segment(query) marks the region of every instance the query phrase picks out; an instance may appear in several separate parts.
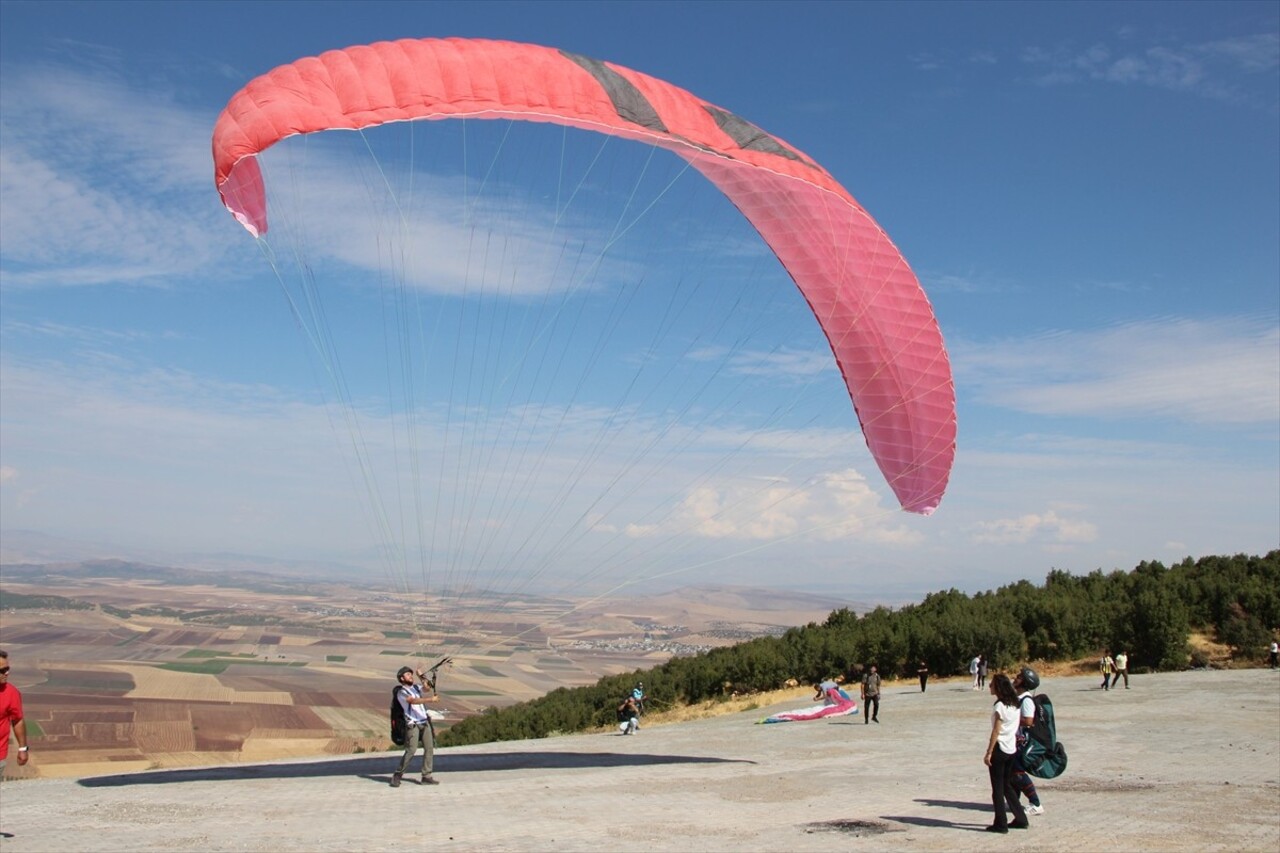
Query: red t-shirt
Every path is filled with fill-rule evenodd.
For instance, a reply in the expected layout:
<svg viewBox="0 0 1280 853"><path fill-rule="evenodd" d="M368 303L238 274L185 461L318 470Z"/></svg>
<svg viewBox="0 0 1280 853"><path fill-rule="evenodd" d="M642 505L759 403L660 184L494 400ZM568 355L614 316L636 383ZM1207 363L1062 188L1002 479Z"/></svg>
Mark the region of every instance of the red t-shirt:
<svg viewBox="0 0 1280 853"><path fill-rule="evenodd" d="M7 760L10 738L11 726L23 719L21 692L9 683L0 688L0 760Z"/></svg>

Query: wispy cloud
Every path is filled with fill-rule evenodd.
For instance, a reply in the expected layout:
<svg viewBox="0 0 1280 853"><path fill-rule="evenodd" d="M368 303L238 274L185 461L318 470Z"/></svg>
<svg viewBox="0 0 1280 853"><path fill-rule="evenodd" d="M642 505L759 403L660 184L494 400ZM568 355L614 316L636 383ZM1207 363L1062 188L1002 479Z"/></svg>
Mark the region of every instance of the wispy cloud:
<svg viewBox="0 0 1280 853"><path fill-rule="evenodd" d="M172 278L192 275L207 266L225 244L210 226L218 217L208 171L208 118L174 103L169 91L133 89L104 68L93 74L44 67L5 70L5 107L0 116L0 189L6 202L0 207L5 287L10 288L111 284L167 284Z"/></svg>
<svg viewBox="0 0 1280 853"><path fill-rule="evenodd" d="M975 543L1001 545L1030 543L1035 541L1068 544L1093 542L1097 537L1097 529L1095 525L1087 521L1065 517L1053 509L1042 513L1029 513L1013 518L1007 518L979 523L977 529L971 536Z"/></svg>
<svg viewBox="0 0 1280 853"><path fill-rule="evenodd" d="M240 249L249 241L231 225L213 190L209 149L211 126L209 111L183 106L162 82L143 88L117 77L107 64L88 72L48 67L6 69L0 145L0 228L6 236L0 253L6 289L128 284L162 285L210 272L238 240ZM544 198L494 177L486 179L481 195L459 177L407 175L398 161L372 161L360 139L344 133L344 138L280 144L264 155L275 228L268 234L280 257L301 256L307 265L331 260L374 277L393 273L414 288L443 293L503 293L515 296L597 287L601 281L635 276L634 263L612 240L632 222L611 220L564 199ZM493 269L494 258L508 259L505 268ZM627 215L641 216L642 203ZM364 159L348 150L353 143Z"/></svg>
<svg viewBox="0 0 1280 853"><path fill-rule="evenodd" d="M1118 49L1102 42L1083 48L1067 45L1051 47L1033 46L1023 50L1021 60L1036 71L1034 81L1043 85L1064 85L1089 81L1157 88L1236 103L1251 103L1274 109L1274 86L1268 85L1270 101L1263 101L1264 93L1256 93L1249 88L1255 75L1267 75L1280 66L1280 37L1273 32L1198 43L1153 44L1145 47Z"/></svg>
<svg viewBox="0 0 1280 853"><path fill-rule="evenodd" d="M1035 414L1081 416L1103 419L1149 417L1217 425L1275 424L1280 418L1280 328L1274 319L1230 318L1213 320L1169 319L1137 322L1096 330L1049 333L1026 338L981 343L953 341L952 350L960 385L984 403Z"/></svg>
<svg viewBox="0 0 1280 853"><path fill-rule="evenodd" d="M717 363L724 361L730 373L737 375L763 377L796 381L807 380L818 374L835 370L835 363L830 350L801 350L783 346L773 350L750 350L729 352L724 348L701 348L690 353L689 357L694 361Z"/></svg>

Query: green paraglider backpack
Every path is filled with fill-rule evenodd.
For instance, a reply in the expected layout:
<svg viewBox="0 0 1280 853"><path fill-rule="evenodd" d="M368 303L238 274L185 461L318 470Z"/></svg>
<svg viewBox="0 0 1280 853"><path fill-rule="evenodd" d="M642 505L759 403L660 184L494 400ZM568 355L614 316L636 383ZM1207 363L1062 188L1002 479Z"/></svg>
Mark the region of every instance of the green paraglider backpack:
<svg viewBox="0 0 1280 853"><path fill-rule="evenodd" d="M1062 743L1057 740L1053 704L1047 695L1037 695L1032 697L1035 708L1032 726L1025 728L1026 737L1019 750L1019 759L1023 768L1029 773L1040 778L1055 778L1065 770L1067 765L1067 753Z"/></svg>

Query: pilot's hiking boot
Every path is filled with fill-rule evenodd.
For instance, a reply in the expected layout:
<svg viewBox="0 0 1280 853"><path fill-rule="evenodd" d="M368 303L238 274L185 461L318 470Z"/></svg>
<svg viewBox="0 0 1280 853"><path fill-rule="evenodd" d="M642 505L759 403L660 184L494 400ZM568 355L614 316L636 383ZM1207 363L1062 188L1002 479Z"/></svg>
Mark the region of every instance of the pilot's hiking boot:
<svg viewBox="0 0 1280 853"><path fill-rule="evenodd" d="M402 774L398 772L394 773L390 782L390 786L394 788L396 787L400 787L402 778Z"/></svg>
<svg viewBox="0 0 1280 853"><path fill-rule="evenodd" d="M437 785L441 783L432 776L422 776L420 783L422 785Z"/></svg>

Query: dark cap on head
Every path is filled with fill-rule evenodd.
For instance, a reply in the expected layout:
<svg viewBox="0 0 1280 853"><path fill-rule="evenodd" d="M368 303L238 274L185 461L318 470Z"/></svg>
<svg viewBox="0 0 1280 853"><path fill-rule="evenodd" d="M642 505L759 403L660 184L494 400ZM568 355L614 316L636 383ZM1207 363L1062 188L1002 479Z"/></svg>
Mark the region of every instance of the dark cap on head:
<svg viewBox="0 0 1280 853"><path fill-rule="evenodd" d="M408 666L403 666L398 670L396 678L400 681L406 673L411 673L415 670Z"/></svg>

